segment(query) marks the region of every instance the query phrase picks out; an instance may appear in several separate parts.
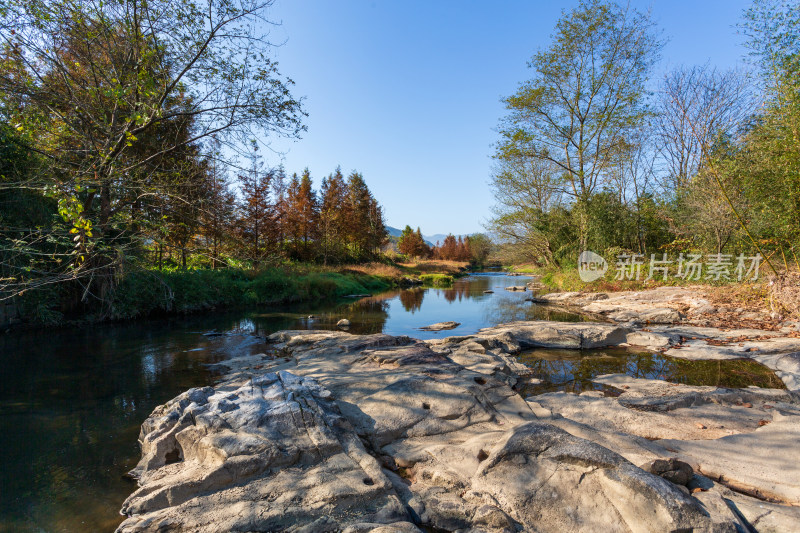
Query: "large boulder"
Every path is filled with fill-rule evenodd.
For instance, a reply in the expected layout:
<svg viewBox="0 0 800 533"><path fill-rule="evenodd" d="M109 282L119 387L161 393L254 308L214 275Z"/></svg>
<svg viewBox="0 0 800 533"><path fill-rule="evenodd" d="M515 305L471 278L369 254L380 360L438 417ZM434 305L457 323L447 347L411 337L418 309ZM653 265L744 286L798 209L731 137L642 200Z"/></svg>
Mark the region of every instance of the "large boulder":
<svg viewBox="0 0 800 533"><path fill-rule="evenodd" d="M342 526L374 521L386 524L409 521L409 517L374 457L367 453L350 423L344 418L329 392L310 380L285 372L264 374L233 390L192 389L157 410L143 427L141 440L143 457L135 471L142 486L123 503L122 513L131 516L120 525L119 532L176 530L202 532L208 531L297 530L319 531L328 524Z"/></svg>
<svg viewBox="0 0 800 533"><path fill-rule="evenodd" d="M504 336L510 337L521 349L536 348L591 349L618 345L625 342L629 329L613 324L590 322L578 322L574 323L550 321L528 321L524 322L514 322L483 329L478 332L476 336L485 339L494 339Z"/></svg>

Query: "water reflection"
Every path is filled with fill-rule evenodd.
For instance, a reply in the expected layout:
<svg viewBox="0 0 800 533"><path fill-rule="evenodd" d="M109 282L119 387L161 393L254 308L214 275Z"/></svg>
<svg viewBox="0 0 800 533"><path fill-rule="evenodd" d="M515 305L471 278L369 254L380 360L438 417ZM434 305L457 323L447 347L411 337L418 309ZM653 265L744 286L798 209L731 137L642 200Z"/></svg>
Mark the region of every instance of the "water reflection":
<svg viewBox="0 0 800 533"><path fill-rule="evenodd" d="M405 290L399 291L399 299L405 311L413 313L421 308L425 292L425 289L421 288L414 288Z"/></svg>
<svg viewBox="0 0 800 533"><path fill-rule="evenodd" d="M570 350L537 349L520 354L519 359L533 370L533 377L543 382L536 384L529 384L523 387L523 394L533 395L546 392L561 391L578 393L588 390L605 390L603 386L590 381L599 375L621 373L635 378L658 379L687 385L744 388L752 385L761 387L782 389L786 386L772 371L757 362L747 359L713 361L715 360L693 361L673 358L651 352L633 352L623 349L610 349L579 351Z"/></svg>

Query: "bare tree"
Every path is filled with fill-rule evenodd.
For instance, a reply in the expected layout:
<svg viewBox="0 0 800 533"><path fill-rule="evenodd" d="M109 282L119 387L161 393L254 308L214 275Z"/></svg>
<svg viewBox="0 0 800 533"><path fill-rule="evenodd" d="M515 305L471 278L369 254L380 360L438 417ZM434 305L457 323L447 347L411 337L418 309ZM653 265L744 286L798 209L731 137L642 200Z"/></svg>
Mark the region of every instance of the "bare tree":
<svg viewBox="0 0 800 533"><path fill-rule="evenodd" d="M661 157L666 167L662 186L666 192L673 192L685 187L699 170L704 157L704 147L709 148L722 137L733 138L737 135L737 130L754 109L754 98L747 78L743 72L736 70L721 71L709 66L679 67L666 74L662 82L657 101L658 111L654 124L654 132Z"/></svg>

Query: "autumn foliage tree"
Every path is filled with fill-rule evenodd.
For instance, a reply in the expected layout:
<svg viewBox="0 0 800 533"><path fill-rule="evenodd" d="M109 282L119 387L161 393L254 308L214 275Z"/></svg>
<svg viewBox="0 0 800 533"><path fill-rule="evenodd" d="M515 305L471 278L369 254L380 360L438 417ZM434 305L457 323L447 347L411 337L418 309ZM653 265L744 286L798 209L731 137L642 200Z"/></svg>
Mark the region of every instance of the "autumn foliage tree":
<svg viewBox="0 0 800 533"><path fill-rule="evenodd" d="M414 258L427 258L431 253L431 249L423 239L419 226L415 232L410 226L406 225L398 241L398 249L401 253Z"/></svg>

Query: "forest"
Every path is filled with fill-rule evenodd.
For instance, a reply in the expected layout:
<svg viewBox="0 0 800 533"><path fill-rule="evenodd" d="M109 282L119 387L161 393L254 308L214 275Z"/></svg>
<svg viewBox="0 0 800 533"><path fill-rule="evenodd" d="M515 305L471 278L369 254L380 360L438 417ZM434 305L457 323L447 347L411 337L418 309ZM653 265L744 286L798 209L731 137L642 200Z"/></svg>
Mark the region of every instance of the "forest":
<svg viewBox="0 0 800 533"><path fill-rule="evenodd" d="M561 269L575 266L580 251L592 250L612 262L619 256L664 257L690 253L730 258L740 254L764 257L764 270L771 275L799 267L797 246L800 230L800 6L796 2L756 0L742 15L736 31L745 38L749 54L746 66L725 71L711 64L679 65L656 77L666 39L648 13L623 4L586 1L563 13L554 30L550 46L535 53L528 64L532 77L522 82L516 92L505 98L506 114L500 122L492 184L496 202L490 227L506 263L525 262Z"/></svg>

